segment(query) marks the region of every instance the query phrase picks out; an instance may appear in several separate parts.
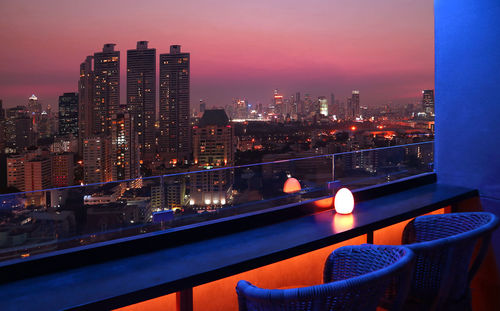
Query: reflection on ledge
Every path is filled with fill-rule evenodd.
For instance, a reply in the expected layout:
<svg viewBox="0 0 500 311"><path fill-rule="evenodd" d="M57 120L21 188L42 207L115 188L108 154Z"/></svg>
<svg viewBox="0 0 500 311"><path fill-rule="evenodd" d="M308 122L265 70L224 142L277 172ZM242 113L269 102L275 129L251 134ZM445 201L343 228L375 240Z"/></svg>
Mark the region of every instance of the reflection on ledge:
<svg viewBox="0 0 500 311"><path fill-rule="evenodd" d="M335 232L340 232L348 230L354 227L354 223L355 223L353 214L349 214L345 215L336 213L333 218L333 223L332 221L333 228Z"/></svg>

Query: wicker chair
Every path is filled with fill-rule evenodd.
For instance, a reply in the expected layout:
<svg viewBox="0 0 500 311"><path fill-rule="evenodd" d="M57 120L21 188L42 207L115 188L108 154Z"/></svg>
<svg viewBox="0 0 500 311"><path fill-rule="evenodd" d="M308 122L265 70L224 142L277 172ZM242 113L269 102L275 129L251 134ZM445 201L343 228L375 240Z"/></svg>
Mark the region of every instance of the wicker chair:
<svg viewBox="0 0 500 311"><path fill-rule="evenodd" d="M337 249L327 259L324 271L324 279L330 282L320 285L300 288L286 289L263 289L255 286L246 281L239 281L236 288L240 311L260 310L268 310L272 311L279 310L358 310L363 311L376 310L378 303L390 281L395 275L407 272L410 277L414 256L411 251L405 247L391 246L361 245L363 246L348 246Z"/></svg>
<svg viewBox="0 0 500 311"><path fill-rule="evenodd" d="M492 231L499 226L499 220L495 215L485 212L471 212L469 213L457 213L421 216L414 219L404 228L402 243L414 251L417 257L410 291L404 307L405 310L471 310L470 295L470 283L482 262L487 251ZM395 293L397 285L393 285L387 293L382 306L387 307ZM483 240L472 265L471 260L478 240Z"/></svg>

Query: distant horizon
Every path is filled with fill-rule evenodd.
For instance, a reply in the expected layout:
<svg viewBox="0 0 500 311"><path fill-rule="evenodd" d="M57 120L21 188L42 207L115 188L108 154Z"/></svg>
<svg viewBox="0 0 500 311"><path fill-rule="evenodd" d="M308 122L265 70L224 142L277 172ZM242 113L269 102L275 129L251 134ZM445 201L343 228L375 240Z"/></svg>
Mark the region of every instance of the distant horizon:
<svg viewBox="0 0 500 311"><path fill-rule="evenodd" d="M338 0L333 3L319 0L311 0L306 7L301 1L293 0L286 2L257 0L250 3L234 3L228 0L216 0L209 4L201 1L186 1L182 3L167 3L157 0L147 0L140 6L129 0L119 1L89 1L85 3L70 3L53 0L36 3L26 0L4 0L0 6L6 17L0 21L0 28L7 30L0 34L4 47L0 53L0 97L5 108L27 104L29 95L35 94L45 106L57 107L57 98L65 92L77 92L79 66L85 57L101 50L104 43L116 43L121 56L121 102L126 104L126 51L136 47L136 41L149 41L149 47L157 49L157 54L168 53L170 44L180 44L184 52L191 52L191 107L196 109L200 99L204 99L208 107L224 107L235 98L248 99L250 103L269 104L276 88L288 98L297 92L330 98L332 91L341 102L354 90L360 90L362 106L375 107L387 104L401 105L421 101L421 90L434 88L433 2L412 0L383 0L375 7L367 4L370 0ZM98 4L103 10L94 10Z"/></svg>

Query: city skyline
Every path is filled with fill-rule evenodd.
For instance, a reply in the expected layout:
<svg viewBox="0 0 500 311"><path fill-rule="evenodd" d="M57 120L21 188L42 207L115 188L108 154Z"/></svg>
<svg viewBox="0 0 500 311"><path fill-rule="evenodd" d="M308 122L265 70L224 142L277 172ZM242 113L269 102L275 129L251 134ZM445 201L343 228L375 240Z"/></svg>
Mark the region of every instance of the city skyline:
<svg viewBox="0 0 500 311"><path fill-rule="evenodd" d="M1 6L7 17L0 22L7 31L1 34L3 41L9 43L10 48L1 51L0 95L6 107L25 104L28 95L35 93L45 105L55 106L61 93L77 91L78 66L84 57L101 48L104 43L117 43L116 49L125 57L125 52L135 47L136 41L145 40L160 53L166 53L170 45L179 44L192 55L191 66L192 70L191 103L192 108L202 97L209 107L224 106L234 98L246 98L252 103L270 104L273 89L277 88L285 94L297 92L328 96L333 91L339 99L346 98L354 88L363 92L363 103L369 106L381 105L389 102L406 103L420 98L418 90L433 89L433 37L432 2L388 0L369 10L363 6L364 1L326 3L313 1L310 6L302 8L297 1L288 2L286 7L274 2L270 3L233 4L222 1L213 4L213 8L204 7L208 4L193 2L171 5L168 10L160 10L164 5L155 1L148 1L145 7L156 6L165 16L147 10L134 12L135 16L151 15L147 23L141 24L127 18L130 9L125 1L108 19L115 23L125 22L125 31L119 27L106 27L107 22L101 21L103 12L90 17L90 9L70 6L64 3L58 4L59 22L65 23L65 27L58 29L50 19L50 9L58 2L50 1L44 6L30 3L5 1ZM121 60L121 81L126 81L126 61ZM120 103L126 103L126 90L122 86ZM181 18L175 12L192 13ZM251 17L259 12L259 24ZM113 2L103 2L104 7L112 6ZM355 16L357 23L346 22ZM71 31L78 31L78 39ZM86 18L88 23L79 20Z"/></svg>

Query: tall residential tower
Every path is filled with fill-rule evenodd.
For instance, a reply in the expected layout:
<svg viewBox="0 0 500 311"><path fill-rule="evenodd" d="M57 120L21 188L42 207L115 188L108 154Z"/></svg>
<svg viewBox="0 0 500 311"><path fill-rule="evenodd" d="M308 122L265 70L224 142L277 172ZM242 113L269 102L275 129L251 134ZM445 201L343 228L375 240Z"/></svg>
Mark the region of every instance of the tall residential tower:
<svg viewBox="0 0 500 311"><path fill-rule="evenodd" d="M111 117L115 114L121 112L120 103L120 52L114 50L115 44L108 43L104 45L102 52L98 52L94 54L94 68L93 103L93 133L96 135L104 134L109 135L111 128Z"/></svg>
<svg viewBox="0 0 500 311"><path fill-rule="evenodd" d="M134 122L134 128L137 133L141 155L142 159L146 158L151 159L154 155L155 151L155 132L156 110L156 49L148 48L148 41L138 41L136 50L127 50L127 111L133 116Z"/></svg>
<svg viewBox="0 0 500 311"><path fill-rule="evenodd" d="M78 111L78 135L79 139L78 150L81 156L83 153L83 140L92 135L93 133L93 84L93 56L87 56L84 62L80 64L80 76L78 84L78 102L79 106Z"/></svg>
<svg viewBox="0 0 500 311"><path fill-rule="evenodd" d="M161 155L167 164L188 163L191 153L191 140L189 119L190 107L190 53L181 53L181 45L171 45L169 54L160 54L160 89L159 98L160 126L159 149Z"/></svg>

